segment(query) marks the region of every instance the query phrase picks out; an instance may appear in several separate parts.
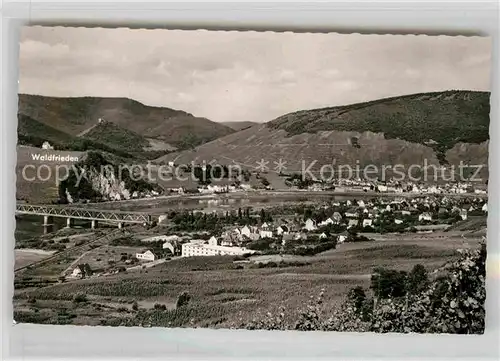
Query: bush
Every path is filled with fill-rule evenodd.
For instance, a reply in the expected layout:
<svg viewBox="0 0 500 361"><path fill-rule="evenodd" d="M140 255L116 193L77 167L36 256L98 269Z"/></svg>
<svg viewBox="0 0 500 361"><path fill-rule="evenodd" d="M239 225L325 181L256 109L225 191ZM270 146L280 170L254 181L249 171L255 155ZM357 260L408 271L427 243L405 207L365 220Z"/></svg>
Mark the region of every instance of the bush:
<svg viewBox="0 0 500 361"><path fill-rule="evenodd" d="M76 294L73 299L73 302L76 303L81 303L88 302L87 296L84 294Z"/></svg>
<svg viewBox="0 0 500 361"><path fill-rule="evenodd" d="M160 304L156 303L155 305L154 303L154 309L156 310L160 310L164 311L166 310L166 306L164 304Z"/></svg>
<svg viewBox="0 0 500 361"><path fill-rule="evenodd" d="M191 298L191 296L186 292L182 292L178 297L176 305L176 308L179 308L188 304Z"/></svg>

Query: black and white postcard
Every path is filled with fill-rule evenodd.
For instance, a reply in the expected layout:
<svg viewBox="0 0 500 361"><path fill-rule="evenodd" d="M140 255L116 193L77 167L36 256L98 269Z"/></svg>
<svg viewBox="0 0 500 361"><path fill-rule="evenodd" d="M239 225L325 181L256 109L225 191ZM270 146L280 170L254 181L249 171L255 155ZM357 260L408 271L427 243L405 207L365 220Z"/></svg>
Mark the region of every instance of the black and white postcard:
<svg viewBox="0 0 500 361"><path fill-rule="evenodd" d="M476 36L374 35L357 34L62 27L26 26L20 39L15 254L13 311L15 323L99 326L414 333L483 334L485 325L485 270L488 203L491 38Z"/></svg>

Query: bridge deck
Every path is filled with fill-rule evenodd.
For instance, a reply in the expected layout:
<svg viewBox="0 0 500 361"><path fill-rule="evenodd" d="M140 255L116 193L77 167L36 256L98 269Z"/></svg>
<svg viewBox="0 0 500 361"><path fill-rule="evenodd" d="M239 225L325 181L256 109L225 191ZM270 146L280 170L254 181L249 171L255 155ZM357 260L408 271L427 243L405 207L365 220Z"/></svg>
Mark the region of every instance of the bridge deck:
<svg viewBox="0 0 500 361"><path fill-rule="evenodd" d="M16 204L16 214L29 214L47 216L73 218L91 220L130 223L151 223L151 217L149 214L141 212L116 211L108 210L99 210L83 208L61 206L55 205L42 205Z"/></svg>

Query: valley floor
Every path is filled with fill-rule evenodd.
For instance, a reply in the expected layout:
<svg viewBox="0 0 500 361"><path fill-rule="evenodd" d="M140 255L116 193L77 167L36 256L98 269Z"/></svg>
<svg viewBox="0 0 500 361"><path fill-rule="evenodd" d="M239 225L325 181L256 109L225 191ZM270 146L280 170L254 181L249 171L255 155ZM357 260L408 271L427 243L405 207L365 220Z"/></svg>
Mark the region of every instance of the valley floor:
<svg viewBox="0 0 500 361"><path fill-rule="evenodd" d="M350 289L356 286L369 287L371 273L376 266L409 271L415 264L423 264L430 272L458 255L456 249L480 246L481 236L462 237L462 230L424 234L383 235L371 242L347 243L341 244L335 249L311 257L289 256L255 256L246 261L236 260L230 256L179 258L169 260L146 269L138 269L95 278L54 283L38 288L17 288L14 297L14 317L17 322L88 325L111 325L181 327L212 327L217 328L240 327L263 313L278 312L281 307L291 310L298 310L304 307L311 297L315 297L324 289L325 308L329 308L339 304ZM26 270L15 278L33 279L61 273L75 258L75 256L32 270ZM83 256L93 261L100 258L106 262L112 253L117 255L135 250L104 245ZM190 297L189 303L179 308L175 306L181 292L187 292ZM254 267L256 262L285 261L280 267ZM19 262L26 262L23 258L27 252L16 252L20 257ZM286 263L299 260L300 264Z"/></svg>

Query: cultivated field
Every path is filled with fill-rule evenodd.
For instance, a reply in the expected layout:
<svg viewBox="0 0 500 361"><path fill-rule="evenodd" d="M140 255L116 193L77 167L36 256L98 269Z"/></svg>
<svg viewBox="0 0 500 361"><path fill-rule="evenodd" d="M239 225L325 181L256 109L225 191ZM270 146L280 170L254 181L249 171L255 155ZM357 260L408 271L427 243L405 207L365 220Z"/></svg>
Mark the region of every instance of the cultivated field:
<svg viewBox="0 0 500 361"><path fill-rule="evenodd" d="M282 306L293 310L303 308L309 299L325 289L325 307L331 307L339 303L350 289L356 286L370 287L370 275L375 267L386 267L409 271L415 264L423 264L430 271L440 266L457 255L456 249L479 246L480 238L470 238L465 241L458 232L447 233L445 238L442 234L417 234L394 237L389 235L372 242L340 244L338 248L312 257L285 257L284 261L300 261L300 264L285 264L278 267L259 267L253 262L240 262L231 257L205 257L175 259L150 269L58 284L32 291L20 290L16 292L14 303L16 320L25 322L118 325L146 325L170 327L225 327L238 326L249 321L261 312L276 311ZM179 309L175 309L176 298L185 290L191 297L189 304ZM266 259L261 257L260 261L278 261L281 259ZM154 304L165 305L165 309L154 308ZM77 300L72 299L79 294L86 295ZM132 308L133 302L137 302L137 307Z"/></svg>

